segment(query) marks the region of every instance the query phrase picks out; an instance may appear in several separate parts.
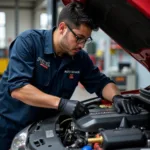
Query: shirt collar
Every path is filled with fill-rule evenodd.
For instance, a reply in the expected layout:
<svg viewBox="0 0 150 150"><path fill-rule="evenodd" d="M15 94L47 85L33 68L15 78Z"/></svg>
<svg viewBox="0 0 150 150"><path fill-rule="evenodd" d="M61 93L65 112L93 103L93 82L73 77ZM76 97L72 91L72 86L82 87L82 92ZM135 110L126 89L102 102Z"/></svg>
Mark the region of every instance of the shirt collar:
<svg viewBox="0 0 150 150"><path fill-rule="evenodd" d="M53 42L53 33L56 28L55 26L53 29L49 30L45 33L45 46L44 53L47 54L53 54L54 53Z"/></svg>

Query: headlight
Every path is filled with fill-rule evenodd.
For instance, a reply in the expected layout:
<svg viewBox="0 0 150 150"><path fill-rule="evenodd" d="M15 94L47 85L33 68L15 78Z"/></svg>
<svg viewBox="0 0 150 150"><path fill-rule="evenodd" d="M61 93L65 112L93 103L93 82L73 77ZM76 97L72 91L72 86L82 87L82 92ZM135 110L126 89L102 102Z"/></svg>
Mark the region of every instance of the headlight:
<svg viewBox="0 0 150 150"><path fill-rule="evenodd" d="M29 126L27 127L18 133L14 138L11 145L11 150L19 150L21 147L21 150L26 150L26 144L28 132L28 129L31 127Z"/></svg>

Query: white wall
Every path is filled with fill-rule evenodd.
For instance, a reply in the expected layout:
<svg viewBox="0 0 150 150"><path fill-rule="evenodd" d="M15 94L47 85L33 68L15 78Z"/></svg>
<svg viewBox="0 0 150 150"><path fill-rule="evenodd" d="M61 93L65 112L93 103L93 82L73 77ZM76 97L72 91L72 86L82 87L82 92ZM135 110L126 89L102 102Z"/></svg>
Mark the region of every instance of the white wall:
<svg viewBox="0 0 150 150"><path fill-rule="evenodd" d="M1 9L0 11L7 13L6 14L6 42L7 48L10 43L7 41L10 40L15 38L15 16L14 18L15 13L14 10L10 9Z"/></svg>
<svg viewBox="0 0 150 150"><path fill-rule="evenodd" d="M34 24L34 29L40 29L40 14L44 12L40 10L38 10L38 11L34 13L34 19L35 17Z"/></svg>
<svg viewBox="0 0 150 150"><path fill-rule="evenodd" d="M111 64L110 59L110 37L104 32L100 29L97 31L93 31L92 33L92 37L94 41L95 41L97 45L96 49L99 50L99 49L103 51L104 51L104 62L105 60L104 67L104 72L107 74L110 68L110 62Z"/></svg>
<svg viewBox="0 0 150 150"><path fill-rule="evenodd" d="M19 27L18 32L20 33L26 30L34 28L40 28L40 17L39 17L41 12L39 12L35 13L35 17L32 16L32 10L26 9L22 9L22 10L20 9L18 16L19 14ZM10 41L15 39L16 35L15 30L15 13L14 9L0 9L1 12L5 12L6 14L6 43L7 49L10 44ZM32 26L32 20L34 23L35 27ZM33 20L34 19L36 20Z"/></svg>
<svg viewBox="0 0 150 150"><path fill-rule="evenodd" d="M138 88L145 88L145 87L150 85L150 74L148 70L139 63L137 63L137 67L138 77Z"/></svg>
<svg viewBox="0 0 150 150"><path fill-rule="evenodd" d="M33 28L32 25L32 19L33 19L32 15L32 11L30 10L21 10L19 13L19 33L23 32L25 30Z"/></svg>

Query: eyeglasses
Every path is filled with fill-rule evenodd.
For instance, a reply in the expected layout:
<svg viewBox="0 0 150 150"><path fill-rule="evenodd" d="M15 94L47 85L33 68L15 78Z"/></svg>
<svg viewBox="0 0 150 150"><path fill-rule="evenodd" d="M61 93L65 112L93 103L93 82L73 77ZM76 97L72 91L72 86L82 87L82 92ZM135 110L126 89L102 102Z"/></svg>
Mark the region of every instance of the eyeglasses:
<svg viewBox="0 0 150 150"><path fill-rule="evenodd" d="M76 35L76 34L67 24L67 26L72 33L75 37L76 38L76 42L79 44L84 43L89 43L93 40L92 37L86 38L82 38Z"/></svg>

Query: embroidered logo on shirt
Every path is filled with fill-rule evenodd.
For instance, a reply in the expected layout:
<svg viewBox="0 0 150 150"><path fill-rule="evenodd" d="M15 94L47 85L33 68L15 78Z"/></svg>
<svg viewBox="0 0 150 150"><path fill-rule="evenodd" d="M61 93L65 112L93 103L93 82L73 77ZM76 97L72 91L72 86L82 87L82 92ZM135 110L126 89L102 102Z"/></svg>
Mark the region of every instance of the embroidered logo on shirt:
<svg viewBox="0 0 150 150"><path fill-rule="evenodd" d="M38 56L37 61L40 62L40 66L45 67L43 68L48 69L50 66L50 62L46 62L45 60L40 57L39 58Z"/></svg>
<svg viewBox="0 0 150 150"><path fill-rule="evenodd" d="M75 78L75 74L80 74L80 71L78 70L65 70L64 73L67 74L67 75L69 79L74 79Z"/></svg>
<svg viewBox="0 0 150 150"><path fill-rule="evenodd" d="M64 73L71 74L80 74L80 71L78 69L77 71L73 70L65 70Z"/></svg>

